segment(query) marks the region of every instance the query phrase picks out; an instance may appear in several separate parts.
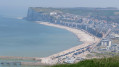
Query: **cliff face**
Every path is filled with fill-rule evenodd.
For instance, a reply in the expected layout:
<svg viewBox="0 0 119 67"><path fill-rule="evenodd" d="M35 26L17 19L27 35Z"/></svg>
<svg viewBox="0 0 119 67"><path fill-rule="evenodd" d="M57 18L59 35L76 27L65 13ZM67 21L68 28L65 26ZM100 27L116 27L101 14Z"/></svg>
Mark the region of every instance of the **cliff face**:
<svg viewBox="0 0 119 67"><path fill-rule="evenodd" d="M28 9L28 11L26 19L32 21L47 21L47 22L51 20L53 17L50 16L49 12L50 11L44 8L43 8L33 7L35 8L31 7Z"/></svg>
<svg viewBox="0 0 119 67"><path fill-rule="evenodd" d="M35 11L31 8L29 8L28 11L26 19L29 20L33 20L35 18L34 15Z"/></svg>

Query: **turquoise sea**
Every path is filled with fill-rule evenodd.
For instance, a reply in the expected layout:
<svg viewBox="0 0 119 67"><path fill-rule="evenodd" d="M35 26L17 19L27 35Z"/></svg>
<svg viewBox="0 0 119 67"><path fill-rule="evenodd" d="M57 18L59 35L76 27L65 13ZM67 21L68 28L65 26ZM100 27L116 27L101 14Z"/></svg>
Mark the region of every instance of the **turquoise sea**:
<svg viewBox="0 0 119 67"><path fill-rule="evenodd" d="M56 53L70 48L74 46L76 46L80 43L77 38L74 34L66 30L53 27L42 25L28 21L12 18L0 17L0 56L15 56L32 57L45 57Z"/></svg>

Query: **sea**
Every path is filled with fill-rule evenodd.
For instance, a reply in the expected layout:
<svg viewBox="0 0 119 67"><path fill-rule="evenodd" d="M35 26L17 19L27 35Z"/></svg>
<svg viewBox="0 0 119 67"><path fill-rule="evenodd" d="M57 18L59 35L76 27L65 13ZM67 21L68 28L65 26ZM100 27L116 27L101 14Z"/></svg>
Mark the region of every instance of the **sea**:
<svg viewBox="0 0 119 67"><path fill-rule="evenodd" d="M51 55L65 50L78 45L82 43L78 41L80 40L72 33L64 29L57 28L55 27L47 26L39 24L36 23L31 21L27 21L22 19L13 18L5 17L0 16L0 56L12 56L29 57L46 57ZM10 65L4 65L0 64L0 67L10 67ZM21 67L19 66L15 66L11 65L11 67ZM0 62L5 61L7 60L4 60L0 59ZM28 67L30 67L29 65Z"/></svg>

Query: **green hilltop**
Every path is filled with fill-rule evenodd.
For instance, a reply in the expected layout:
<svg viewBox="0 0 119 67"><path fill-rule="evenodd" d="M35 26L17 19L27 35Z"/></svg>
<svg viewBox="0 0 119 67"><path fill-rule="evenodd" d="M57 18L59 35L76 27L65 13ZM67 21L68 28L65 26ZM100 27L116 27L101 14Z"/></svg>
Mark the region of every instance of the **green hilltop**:
<svg viewBox="0 0 119 67"><path fill-rule="evenodd" d="M61 11L65 13L69 13L83 16L88 16L86 15L94 16L98 16L96 15L101 16L112 16L119 15L119 10L115 8L95 8L85 7L71 8L56 8L46 7L48 8L44 7L46 8L42 7L29 7L31 8L37 12L44 12L48 13L54 11Z"/></svg>
<svg viewBox="0 0 119 67"><path fill-rule="evenodd" d="M85 60L75 64L64 64L52 66L53 67L119 67L119 57L117 56L115 57L107 58L95 59Z"/></svg>

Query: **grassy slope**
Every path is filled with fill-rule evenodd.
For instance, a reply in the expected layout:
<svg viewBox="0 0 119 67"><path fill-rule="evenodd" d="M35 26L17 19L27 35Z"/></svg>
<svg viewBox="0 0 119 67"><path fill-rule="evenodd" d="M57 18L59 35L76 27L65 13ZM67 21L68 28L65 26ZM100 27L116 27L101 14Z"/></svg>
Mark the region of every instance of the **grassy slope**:
<svg viewBox="0 0 119 67"><path fill-rule="evenodd" d="M118 12L119 12L119 10L96 10L89 8L91 9L85 9L87 8L82 9L76 8L50 8L36 7L31 7L32 9L38 12L46 12L47 13L58 10L59 11L63 11L65 13L69 13L83 16L91 15L92 16L98 16L96 15L101 16L114 16L115 14L113 13Z"/></svg>
<svg viewBox="0 0 119 67"><path fill-rule="evenodd" d="M64 9L61 11L68 13L70 13L78 15L87 16L88 15L95 16L99 15L97 16L114 16L114 12L119 12L119 10L90 10L86 9L88 10L80 9Z"/></svg>
<svg viewBox="0 0 119 67"><path fill-rule="evenodd" d="M51 67L119 67L119 57L113 57L111 58L106 58L98 59L94 59L82 61L78 63L74 64L70 64L56 65Z"/></svg>

